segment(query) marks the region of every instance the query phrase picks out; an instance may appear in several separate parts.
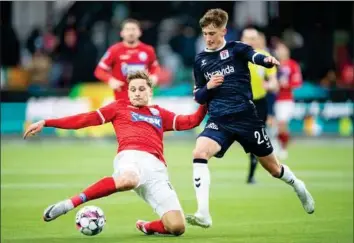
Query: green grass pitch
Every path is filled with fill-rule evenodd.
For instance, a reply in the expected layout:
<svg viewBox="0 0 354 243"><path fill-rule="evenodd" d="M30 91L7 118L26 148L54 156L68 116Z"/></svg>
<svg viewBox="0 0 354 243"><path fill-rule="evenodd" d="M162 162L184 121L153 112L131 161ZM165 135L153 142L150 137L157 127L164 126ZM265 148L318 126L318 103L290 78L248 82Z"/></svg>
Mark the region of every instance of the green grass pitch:
<svg viewBox="0 0 354 243"><path fill-rule="evenodd" d="M112 163L115 152L115 141L91 142L61 140L57 141L43 139L39 141L24 142L3 140L1 146L1 243L121 243L155 242L224 243L236 242L247 243L353 243L353 172L352 149L350 143L296 141L291 145L287 162L297 176L306 182L316 201L316 212L312 215L306 214L292 189L280 181L272 178L261 168L256 172L258 184L250 186L245 184L248 160L240 146L234 145L223 159L214 159L210 161L212 185L211 190L211 210L213 218L213 228L207 229L187 226L186 233L179 237L144 236L134 228L137 219L152 220L157 218L150 208L132 192L119 193L86 204L100 206L106 214L107 223L102 233L93 237L82 236L75 228L75 215L77 209L49 223L45 223L42 219L43 210L49 205L78 193L87 186L104 176L112 174ZM192 181L191 152L194 146L192 139L190 142L176 141L166 141L165 152L171 179L186 213L192 213L197 209Z"/></svg>

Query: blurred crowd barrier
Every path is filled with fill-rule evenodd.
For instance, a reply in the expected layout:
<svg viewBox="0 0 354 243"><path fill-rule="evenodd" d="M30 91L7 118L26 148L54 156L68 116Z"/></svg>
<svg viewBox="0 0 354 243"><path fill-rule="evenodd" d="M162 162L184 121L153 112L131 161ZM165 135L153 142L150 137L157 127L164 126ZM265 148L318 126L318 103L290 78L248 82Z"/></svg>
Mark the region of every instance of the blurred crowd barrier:
<svg viewBox="0 0 354 243"><path fill-rule="evenodd" d="M1 103L1 135L13 135L20 136L26 127L31 123L41 119L56 118L95 110L100 107L107 104L113 100L112 94L112 90L105 85L100 83L82 83L75 86L71 91L69 96L59 97L53 96L36 98L32 97L27 102L21 103ZM306 100L306 94L312 97L317 95L318 99L323 101L302 102L298 101L290 125L291 134L303 136L312 136L331 135L347 137L353 135L353 114L354 106L351 101L334 103L325 99L328 91L309 85L304 85L300 90L296 90L294 95ZM163 88L156 88L154 91L154 97L153 102L163 107L171 110L179 114L185 114L192 113L198 106L191 95L192 87L182 85L177 88L164 90ZM86 128L81 130L71 131L49 128L44 129L43 135L53 135L61 137L99 137L114 136L114 131L110 123L102 126ZM202 130L204 123L200 126L192 131L165 134L170 137L188 135L195 135Z"/></svg>

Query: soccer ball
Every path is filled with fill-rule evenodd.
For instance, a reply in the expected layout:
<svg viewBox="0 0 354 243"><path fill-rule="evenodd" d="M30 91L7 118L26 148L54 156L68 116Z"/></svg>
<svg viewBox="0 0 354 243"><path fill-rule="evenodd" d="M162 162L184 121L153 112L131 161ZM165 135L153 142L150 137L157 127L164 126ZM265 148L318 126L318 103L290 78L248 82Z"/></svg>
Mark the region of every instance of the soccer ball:
<svg viewBox="0 0 354 243"><path fill-rule="evenodd" d="M87 236L91 236L99 234L102 231L104 226L106 222L106 220L103 212L102 209L96 206L85 206L78 211L76 215L76 226L79 231L83 234Z"/></svg>

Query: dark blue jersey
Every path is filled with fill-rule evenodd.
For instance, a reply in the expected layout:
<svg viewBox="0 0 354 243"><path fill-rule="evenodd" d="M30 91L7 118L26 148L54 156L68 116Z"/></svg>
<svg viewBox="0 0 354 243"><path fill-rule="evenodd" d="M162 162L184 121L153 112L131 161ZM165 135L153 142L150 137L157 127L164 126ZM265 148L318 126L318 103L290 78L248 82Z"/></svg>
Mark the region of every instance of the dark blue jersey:
<svg viewBox="0 0 354 243"><path fill-rule="evenodd" d="M208 112L211 117L218 117L240 112L250 107L252 98L253 100L250 79L250 73L248 67L248 61L270 67L263 62L265 56L254 51L250 46L240 42L230 42L225 44L225 46L215 51L210 51L206 50L200 53L196 56L194 66L195 88L195 98L198 103L207 103L208 107ZM209 90L206 89L206 84L212 76L218 74L224 75L224 82L219 87ZM202 100L196 96L203 92L205 99Z"/></svg>

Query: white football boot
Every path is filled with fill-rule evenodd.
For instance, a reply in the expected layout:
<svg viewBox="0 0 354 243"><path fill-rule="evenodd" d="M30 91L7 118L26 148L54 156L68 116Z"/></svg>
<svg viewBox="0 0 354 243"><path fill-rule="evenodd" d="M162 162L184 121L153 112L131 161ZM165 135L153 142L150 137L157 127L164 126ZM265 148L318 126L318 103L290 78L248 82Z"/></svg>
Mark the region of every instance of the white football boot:
<svg viewBox="0 0 354 243"><path fill-rule="evenodd" d="M44 221L48 222L53 220L60 216L65 214L70 210L68 206L67 207L68 202L69 201L65 200L52 205L45 209L43 216Z"/></svg>
<svg viewBox="0 0 354 243"><path fill-rule="evenodd" d="M190 225L197 226L204 228L208 228L212 226L212 220L210 216L204 216L198 212L193 215L186 215L186 220Z"/></svg>
<svg viewBox="0 0 354 243"><path fill-rule="evenodd" d="M313 198L307 189L303 181L302 181L298 179L297 181L298 182L294 184L294 189L303 206L303 207L308 214L310 214L314 213L315 209L315 202Z"/></svg>

